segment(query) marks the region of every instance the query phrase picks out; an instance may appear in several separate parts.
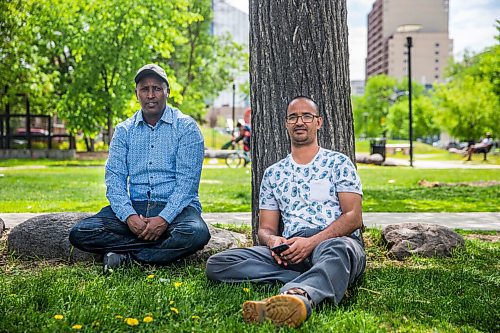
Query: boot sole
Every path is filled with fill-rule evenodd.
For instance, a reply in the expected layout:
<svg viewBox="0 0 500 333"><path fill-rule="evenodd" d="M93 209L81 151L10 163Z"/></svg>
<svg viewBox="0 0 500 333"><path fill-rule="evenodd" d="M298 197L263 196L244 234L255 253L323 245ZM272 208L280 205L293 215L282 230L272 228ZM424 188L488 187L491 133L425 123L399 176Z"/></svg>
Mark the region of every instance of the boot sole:
<svg viewBox="0 0 500 333"><path fill-rule="evenodd" d="M277 295L262 301L246 301L243 305L243 318L246 323L262 323L265 319L272 321L275 326L286 326L294 328L300 326L307 318L307 310L306 306L302 300L296 297L289 295Z"/></svg>

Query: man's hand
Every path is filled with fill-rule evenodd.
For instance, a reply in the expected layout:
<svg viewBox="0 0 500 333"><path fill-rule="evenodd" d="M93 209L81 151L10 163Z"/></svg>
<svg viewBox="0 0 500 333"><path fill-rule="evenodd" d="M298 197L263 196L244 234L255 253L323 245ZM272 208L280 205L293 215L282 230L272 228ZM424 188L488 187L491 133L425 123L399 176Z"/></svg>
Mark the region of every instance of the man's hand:
<svg viewBox="0 0 500 333"><path fill-rule="evenodd" d="M271 248L286 242L286 238L278 236L272 235L271 234L268 238L266 246L267 245L271 250ZM286 266L287 264L280 256L272 251L271 252L271 253L273 257L279 265L283 264Z"/></svg>
<svg viewBox="0 0 500 333"><path fill-rule="evenodd" d="M146 226L142 233L137 236L140 238L149 241L155 241L167 230L168 224L166 220L159 216L154 217L144 218L145 223L146 221Z"/></svg>
<svg viewBox="0 0 500 333"><path fill-rule="evenodd" d="M315 241L314 237L304 238L306 237L294 237L287 240L286 242L290 247L289 249L283 252L281 257L289 263L292 264L298 264L308 258L318 243Z"/></svg>
<svg viewBox="0 0 500 333"><path fill-rule="evenodd" d="M132 215L131 215L127 218L126 222L129 228L134 234L138 236L144 231L146 227L146 223L143 218L143 217L136 214Z"/></svg>

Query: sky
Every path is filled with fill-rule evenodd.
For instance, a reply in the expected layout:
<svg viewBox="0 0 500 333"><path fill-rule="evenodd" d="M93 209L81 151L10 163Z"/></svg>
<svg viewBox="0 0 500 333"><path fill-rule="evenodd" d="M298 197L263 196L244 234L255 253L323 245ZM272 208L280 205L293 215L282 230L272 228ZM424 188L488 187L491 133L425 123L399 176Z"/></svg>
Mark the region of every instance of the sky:
<svg viewBox="0 0 500 333"><path fill-rule="evenodd" d="M494 45L495 41L494 36L496 35L495 20L500 19L500 1L496 0L450 0L449 32L450 36L453 40L453 52L455 59L461 59L466 49L474 52L478 52L488 46ZM350 76L351 80L364 80L366 50L367 46L367 15L371 9L374 0L347 0L348 12L349 39L350 61ZM248 13L248 0L226 0L226 2Z"/></svg>

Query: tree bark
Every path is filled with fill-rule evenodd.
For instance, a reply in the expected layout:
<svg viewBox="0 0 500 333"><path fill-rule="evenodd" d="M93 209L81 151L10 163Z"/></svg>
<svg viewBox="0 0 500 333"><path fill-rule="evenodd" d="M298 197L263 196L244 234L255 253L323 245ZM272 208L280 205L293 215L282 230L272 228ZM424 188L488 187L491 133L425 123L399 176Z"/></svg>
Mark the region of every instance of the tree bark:
<svg viewBox="0 0 500 333"><path fill-rule="evenodd" d="M265 169L272 164L285 157L289 151L289 141L284 124L287 104L294 97L301 95L310 97L318 103L324 122L323 127L319 132L319 142L322 147L335 150L344 153L354 161L354 131L350 95L347 31L347 12L345 0L250 0L250 73L252 120L252 213L253 242L257 245L258 211L258 198L260 185Z"/></svg>

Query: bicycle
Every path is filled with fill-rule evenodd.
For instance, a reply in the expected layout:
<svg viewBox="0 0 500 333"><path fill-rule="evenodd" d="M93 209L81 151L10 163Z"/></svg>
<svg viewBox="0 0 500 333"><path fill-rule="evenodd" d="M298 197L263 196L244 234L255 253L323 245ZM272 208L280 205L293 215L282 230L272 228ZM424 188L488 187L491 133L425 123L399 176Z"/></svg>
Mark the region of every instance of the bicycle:
<svg viewBox="0 0 500 333"><path fill-rule="evenodd" d="M230 168L237 168L241 166L245 167L250 164L251 161L249 152L241 151L243 150L238 149L236 152L228 154L225 159L225 161L226 165Z"/></svg>

